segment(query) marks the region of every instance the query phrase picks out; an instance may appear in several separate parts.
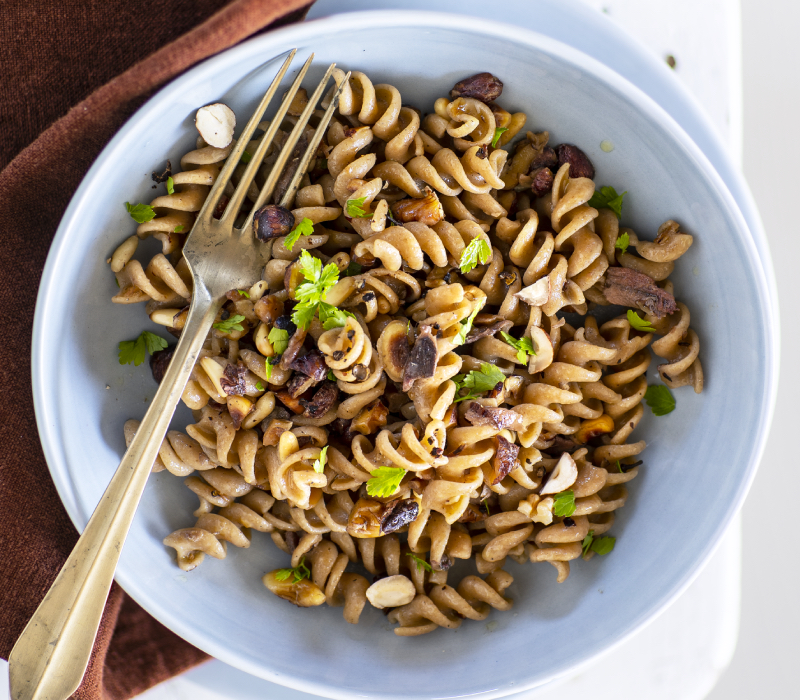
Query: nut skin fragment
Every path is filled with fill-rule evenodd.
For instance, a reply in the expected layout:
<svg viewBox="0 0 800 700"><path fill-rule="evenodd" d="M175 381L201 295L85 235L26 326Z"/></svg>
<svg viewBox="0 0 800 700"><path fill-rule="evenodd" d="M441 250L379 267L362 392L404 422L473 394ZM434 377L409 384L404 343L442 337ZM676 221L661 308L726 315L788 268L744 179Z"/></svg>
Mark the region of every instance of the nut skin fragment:
<svg viewBox="0 0 800 700"><path fill-rule="evenodd" d="M531 186L532 193L536 196L542 196L552 191L554 176L551 170L546 167L535 169L531 174L532 181Z"/></svg>
<svg viewBox="0 0 800 700"><path fill-rule="evenodd" d="M324 415L331 407L338 397L338 389L336 384L329 381L325 381L315 394L310 402L303 399L298 399L303 408L303 414L305 417L318 418Z"/></svg>
<svg viewBox="0 0 800 700"><path fill-rule="evenodd" d="M560 144L555 149L558 160L559 167L566 163L570 164L569 173L570 178L577 178L582 177L594 179L595 173L594 167L590 160L583 151L576 146L569 144Z"/></svg>
<svg viewBox="0 0 800 700"><path fill-rule="evenodd" d="M401 574L380 578L372 584L366 591L366 597L373 606L379 609L394 608L410 603L416 595L415 586L409 578Z"/></svg>
<svg viewBox="0 0 800 700"><path fill-rule="evenodd" d="M495 435L496 451L492 461L493 475L492 485L497 485L515 468L519 465L518 455L521 447L510 442L501 435Z"/></svg>
<svg viewBox="0 0 800 700"><path fill-rule="evenodd" d="M318 383L314 378L300 373L295 373L289 380L286 385L286 390L292 398L297 399L307 391Z"/></svg>
<svg viewBox="0 0 800 700"><path fill-rule="evenodd" d="M152 170L151 177L153 181L160 184L166 182L172 175L171 161L167 159L165 169L162 173L158 173Z"/></svg>
<svg viewBox="0 0 800 700"><path fill-rule="evenodd" d="M465 414L465 418L473 425L489 425L500 430L508 428L514 430L520 430L524 428L522 416L518 413L507 409L491 407L486 407L474 401L470 405Z"/></svg>
<svg viewBox="0 0 800 700"><path fill-rule="evenodd" d="M296 357L291 364L290 368L307 376L318 382L323 380L327 374L327 367L321 353L317 350L314 350L309 353L301 357Z"/></svg>
<svg viewBox="0 0 800 700"><path fill-rule="evenodd" d="M157 351L150 356L150 364L152 375L156 382L160 384L168 367L174 353L175 345L161 350Z"/></svg>
<svg viewBox="0 0 800 700"><path fill-rule="evenodd" d="M288 235L294 227L294 215L287 209L278 205L268 204L259 209L254 215L253 224L253 230L256 237L263 242L279 237Z"/></svg>
<svg viewBox="0 0 800 700"><path fill-rule="evenodd" d="M438 352L435 340L430 326L421 326L419 335L412 349L407 363L403 372L403 391L408 392L411 388L415 380L422 378L428 378L433 376L438 358Z"/></svg>
<svg viewBox="0 0 800 700"><path fill-rule="evenodd" d="M503 84L501 80L490 73L486 72L482 72L464 79L455 84L450 93L451 100L460 97L467 97L477 99L487 104L494 101L499 98L502 93L503 88Z"/></svg>
<svg viewBox="0 0 800 700"><path fill-rule="evenodd" d="M507 332L513 325L512 321L505 320L497 322L490 326L486 326L475 328L474 325L472 329L466 336L465 344L469 344L487 336L493 336L497 333L503 331Z"/></svg>
<svg viewBox="0 0 800 700"><path fill-rule="evenodd" d="M553 456L560 456L563 452L571 453L578 449L581 446L571 438L560 435L556 435L553 439L551 444L541 451Z"/></svg>
<svg viewBox="0 0 800 700"><path fill-rule="evenodd" d="M394 203L391 208L393 216L398 222L405 223L415 221L432 226L446 218L440 202L435 192L429 188L426 188L426 195L421 198L406 198Z"/></svg>
<svg viewBox="0 0 800 700"><path fill-rule="evenodd" d="M658 287L652 278L640 272L628 268L618 267L609 267L606 273L606 280L603 292L606 298L610 303L637 308L659 319L678 310L674 297L666 291Z"/></svg>
<svg viewBox="0 0 800 700"><path fill-rule="evenodd" d="M303 579L294 583L294 577L290 576L285 581L279 581L276 576L280 569L265 574L262 578L263 584L273 593L279 597L299 607L312 607L322 605L326 600L325 594L318 586L308 579Z"/></svg>
<svg viewBox="0 0 800 700"><path fill-rule="evenodd" d="M557 169L559 164L558 157L555 150L549 146L545 146L538 155L535 156L530 165L530 174L533 175L533 171L537 170L540 168L546 168L552 170Z"/></svg>
<svg viewBox="0 0 800 700"><path fill-rule="evenodd" d="M282 369L286 370L290 369L304 343L308 331L297 327L297 329L291 337L288 346L282 355L280 365Z"/></svg>
<svg viewBox="0 0 800 700"><path fill-rule="evenodd" d="M229 396L235 395L240 396L244 395L246 391L246 386L245 379L247 372L247 368L241 365L234 365L230 362L225 368L220 383L225 393Z"/></svg>

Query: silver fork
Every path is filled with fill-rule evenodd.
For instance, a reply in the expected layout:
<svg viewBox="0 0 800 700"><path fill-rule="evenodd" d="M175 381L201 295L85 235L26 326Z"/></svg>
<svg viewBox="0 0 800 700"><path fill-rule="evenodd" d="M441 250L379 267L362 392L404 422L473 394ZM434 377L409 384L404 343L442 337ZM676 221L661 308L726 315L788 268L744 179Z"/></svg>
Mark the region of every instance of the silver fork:
<svg viewBox="0 0 800 700"><path fill-rule="evenodd" d="M77 689L84 675L119 556L156 456L204 341L230 289L250 288L258 279L268 256L264 245L255 238L251 229L255 212L268 201L336 66L331 64L286 141L250 213L239 228L233 226L250 185L313 59L313 53L302 67L247 166L220 220L212 217L225 188L297 51L290 53L237 142L215 182L186 241L183 252L192 275L193 291L188 317L169 366L151 404L117 470L69 558L13 648L9 657L11 697L15 700L65 700ZM290 203L333 114L341 85L332 99L280 203L284 207Z"/></svg>

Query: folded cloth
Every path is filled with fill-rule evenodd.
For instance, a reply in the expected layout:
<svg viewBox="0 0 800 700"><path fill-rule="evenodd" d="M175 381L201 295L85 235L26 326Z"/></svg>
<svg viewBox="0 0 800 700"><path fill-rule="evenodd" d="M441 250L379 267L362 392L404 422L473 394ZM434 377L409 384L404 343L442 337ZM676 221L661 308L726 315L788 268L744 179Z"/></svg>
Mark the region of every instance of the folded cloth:
<svg viewBox="0 0 800 700"><path fill-rule="evenodd" d="M27 0L4 4L0 19L0 75L4 76L0 114L4 134L0 142L0 305L3 339L0 349L0 374L8 400L0 406L0 586L0 656L7 659L11 648L56 576L78 537L64 509L48 473L35 425L30 375L31 329L37 289L50 243L70 198L97 155L123 123L154 91L198 62L268 28L302 19L310 0ZM207 658L205 654L163 627L114 584L110 593L86 676L74 697L83 700L120 700L129 698ZM24 307L27 322L19 318Z"/></svg>

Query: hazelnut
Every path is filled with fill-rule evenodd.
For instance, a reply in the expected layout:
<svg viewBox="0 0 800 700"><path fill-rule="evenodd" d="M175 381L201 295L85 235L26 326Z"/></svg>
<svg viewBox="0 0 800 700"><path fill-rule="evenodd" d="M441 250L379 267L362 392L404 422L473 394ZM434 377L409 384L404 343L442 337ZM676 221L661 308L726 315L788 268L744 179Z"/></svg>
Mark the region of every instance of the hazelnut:
<svg viewBox="0 0 800 700"><path fill-rule="evenodd" d="M288 235L294 227L295 223L294 215L287 209L278 205L272 204L268 204L259 209L254 215L253 224L253 231L257 238L263 242L279 237Z"/></svg>
<svg viewBox="0 0 800 700"><path fill-rule="evenodd" d="M416 595L416 590L412 581L404 575L398 574L380 579L371 585L366 591L366 597L373 606L379 609L398 607L410 603Z"/></svg>
<svg viewBox="0 0 800 700"><path fill-rule="evenodd" d="M613 432L615 428L614 421L609 415L604 414L597 418L592 420L586 420L581 423L579 430L575 433L573 437L576 442L585 443L592 439L600 435Z"/></svg>
<svg viewBox="0 0 800 700"><path fill-rule="evenodd" d="M200 108L196 115L195 124L198 131L208 145L218 148L225 148L231 144L236 123L235 113L228 107L220 102Z"/></svg>
<svg viewBox="0 0 800 700"><path fill-rule="evenodd" d="M308 579L297 581L291 576L284 580L278 580L276 576L280 570L275 570L263 575L262 581L268 590L279 597L301 607L310 607L322 605L326 600L325 594L318 586Z"/></svg>
<svg viewBox="0 0 800 700"><path fill-rule="evenodd" d="M427 186L425 196L418 198L406 198L394 203L391 207L394 219L402 223L416 221L431 227L445 218L443 209L436 193Z"/></svg>

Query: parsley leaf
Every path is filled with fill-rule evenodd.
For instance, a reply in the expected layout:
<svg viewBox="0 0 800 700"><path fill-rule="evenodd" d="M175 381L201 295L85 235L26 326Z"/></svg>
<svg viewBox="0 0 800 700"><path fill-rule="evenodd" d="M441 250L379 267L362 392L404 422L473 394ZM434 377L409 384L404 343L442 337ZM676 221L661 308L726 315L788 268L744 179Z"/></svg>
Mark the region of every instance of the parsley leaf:
<svg viewBox="0 0 800 700"><path fill-rule="evenodd" d="M497 147L499 141L503 133L509 130L503 127L495 128L495 132L491 144L492 147Z"/></svg>
<svg viewBox="0 0 800 700"><path fill-rule="evenodd" d="M416 565L418 571L424 569L430 572L433 572L433 569L431 565L423 559L411 552L407 552L406 556L410 556Z"/></svg>
<svg viewBox="0 0 800 700"><path fill-rule="evenodd" d="M304 218L285 238L283 244L288 250L292 250L294 245L299 239L301 235L309 236L309 235L313 234L313 224L312 220L308 218Z"/></svg>
<svg viewBox="0 0 800 700"><path fill-rule="evenodd" d="M327 453L328 445L325 445L320 452L319 458L314 462L313 467L314 471L318 473L323 473L327 458L326 453Z"/></svg>
<svg viewBox="0 0 800 700"><path fill-rule="evenodd" d="M256 384L256 390L259 391L265 391L265 388L261 381L257 381ZM270 373L271 373L271 366L268 365Z"/></svg>
<svg viewBox="0 0 800 700"><path fill-rule="evenodd" d="M466 341L467 335L472 328L475 317L479 312L481 308L476 308L468 318L460 321L460 326L456 338L458 340L457 345L463 345Z"/></svg>
<svg viewBox="0 0 800 700"><path fill-rule="evenodd" d="M310 572L308 568L304 563L305 556L300 561L297 567L281 569L275 572L275 579L279 581L285 581L294 576L293 584L305 579L310 578Z"/></svg>
<svg viewBox="0 0 800 700"><path fill-rule="evenodd" d="M240 162L246 164L250 162L252 158L252 154L250 154L246 149L242 154L241 159L240 157Z"/></svg>
<svg viewBox="0 0 800 700"><path fill-rule="evenodd" d="M505 375L494 365L487 363L482 363L480 372L472 371L466 375L458 375L452 379L457 383L457 392L465 387L471 390L466 396L455 396L454 403L469 399L477 398L477 395L483 392L491 390L500 382L505 381Z"/></svg>
<svg viewBox="0 0 800 700"><path fill-rule="evenodd" d="M619 460L616 460L616 466L619 472L620 473L624 473L622 469L621 464Z"/></svg>
<svg viewBox="0 0 800 700"><path fill-rule="evenodd" d="M300 269L306 281L297 286L295 290L295 298L299 301L292 315L293 322L299 327L306 329L313 318L319 306L325 299L327 291L337 283L339 276L338 267L333 263L329 263L323 268L320 260L310 255L307 250L302 250L299 260Z"/></svg>
<svg viewBox="0 0 800 700"><path fill-rule="evenodd" d="M379 467L372 471L370 479L366 482L367 492L369 496L384 497L388 497L392 495L397 491L402 480L407 471L400 467Z"/></svg>
<svg viewBox="0 0 800 700"><path fill-rule="evenodd" d="M676 408L676 402L668 387L661 385L649 385L646 391L644 399L652 411L655 416L662 416L670 413Z"/></svg>
<svg viewBox="0 0 800 700"><path fill-rule="evenodd" d="M348 317L356 318L351 312L341 310L324 302L320 302L319 307L319 314L324 330L330 330L334 328L345 326Z"/></svg>
<svg viewBox="0 0 800 700"><path fill-rule="evenodd" d="M623 198L627 191L618 195L613 187L606 186L601 188L599 192L596 191L588 202L589 206L596 208L610 208L615 214L619 220L621 217L621 213Z"/></svg>
<svg viewBox="0 0 800 700"><path fill-rule="evenodd" d="M366 196L355 199L348 199L345 204L346 216L352 218L370 218L374 215L367 210L364 209L364 205L366 200Z"/></svg>
<svg viewBox="0 0 800 700"><path fill-rule="evenodd" d="M245 297L246 298L250 298L250 293L244 290L237 289L238 294Z"/></svg>
<svg viewBox="0 0 800 700"><path fill-rule="evenodd" d="M169 195L175 194L174 193L174 180L171 176L167 178L166 184L166 188Z"/></svg>
<svg viewBox="0 0 800 700"><path fill-rule="evenodd" d="M139 366L145 361L147 351L152 354L167 347L167 341L161 337L147 331L143 331L136 340L124 341L120 342L118 346L118 359L120 364L130 364L132 361L135 366Z"/></svg>
<svg viewBox="0 0 800 700"><path fill-rule="evenodd" d="M272 371L273 367L269 360L269 358L265 358L265 375L267 380L271 379Z"/></svg>
<svg viewBox="0 0 800 700"><path fill-rule="evenodd" d="M523 337L518 340L507 333L501 330L501 334L506 342L518 351L517 354L517 360L523 364L527 364L528 359L528 355L536 356L532 341L529 337Z"/></svg>
<svg viewBox="0 0 800 700"><path fill-rule="evenodd" d="M287 330L273 327L268 334L268 339L274 350L277 355L281 355L287 349L289 342L289 334Z"/></svg>
<svg viewBox="0 0 800 700"><path fill-rule="evenodd" d="M606 555L614 549L616 538L608 536L594 538L594 530L590 530L582 542L582 555L585 557L590 550L602 556Z"/></svg>
<svg viewBox="0 0 800 700"><path fill-rule="evenodd" d="M627 318L632 328L635 330L643 332L652 333L656 332L656 329L647 321L641 318L637 313L632 310L627 310Z"/></svg>
<svg viewBox="0 0 800 700"><path fill-rule="evenodd" d="M183 225L179 225L175 227L174 231L175 233L179 233L183 231L184 230L184 226Z"/></svg>
<svg viewBox="0 0 800 700"><path fill-rule="evenodd" d="M469 244L462 253L459 264L462 273L466 273L475 268L480 260L480 264L486 264L492 255L492 249L485 239L476 236Z"/></svg>
<svg viewBox="0 0 800 700"><path fill-rule="evenodd" d="M327 379L330 381L337 381L337 379L331 369L328 369L327 374Z"/></svg>
<svg viewBox="0 0 800 700"><path fill-rule="evenodd" d="M132 205L126 201L125 204L126 210L137 223L143 223L151 221L155 217L155 213L152 207L146 204L140 204Z"/></svg>
<svg viewBox="0 0 800 700"><path fill-rule="evenodd" d="M568 490L555 495L553 510L553 514L559 517L568 517L573 515L576 509L574 490Z"/></svg>
<svg viewBox="0 0 800 700"><path fill-rule="evenodd" d="M591 546L593 540L594 530L590 530L582 542L582 556L586 556Z"/></svg>
<svg viewBox="0 0 800 700"><path fill-rule="evenodd" d="M222 332L229 333L232 331L243 331L244 329L240 322L246 319L243 315L231 315L228 319L219 321L219 322L213 324L213 328L214 328Z"/></svg>
<svg viewBox="0 0 800 700"><path fill-rule="evenodd" d="M345 271L343 276L355 276L361 273L362 269L362 265L356 262L351 261Z"/></svg>
<svg viewBox="0 0 800 700"><path fill-rule="evenodd" d="M618 237L613 248L621 250L621 254L625 254L630 242L629 233L621 233Z"/></svg>

